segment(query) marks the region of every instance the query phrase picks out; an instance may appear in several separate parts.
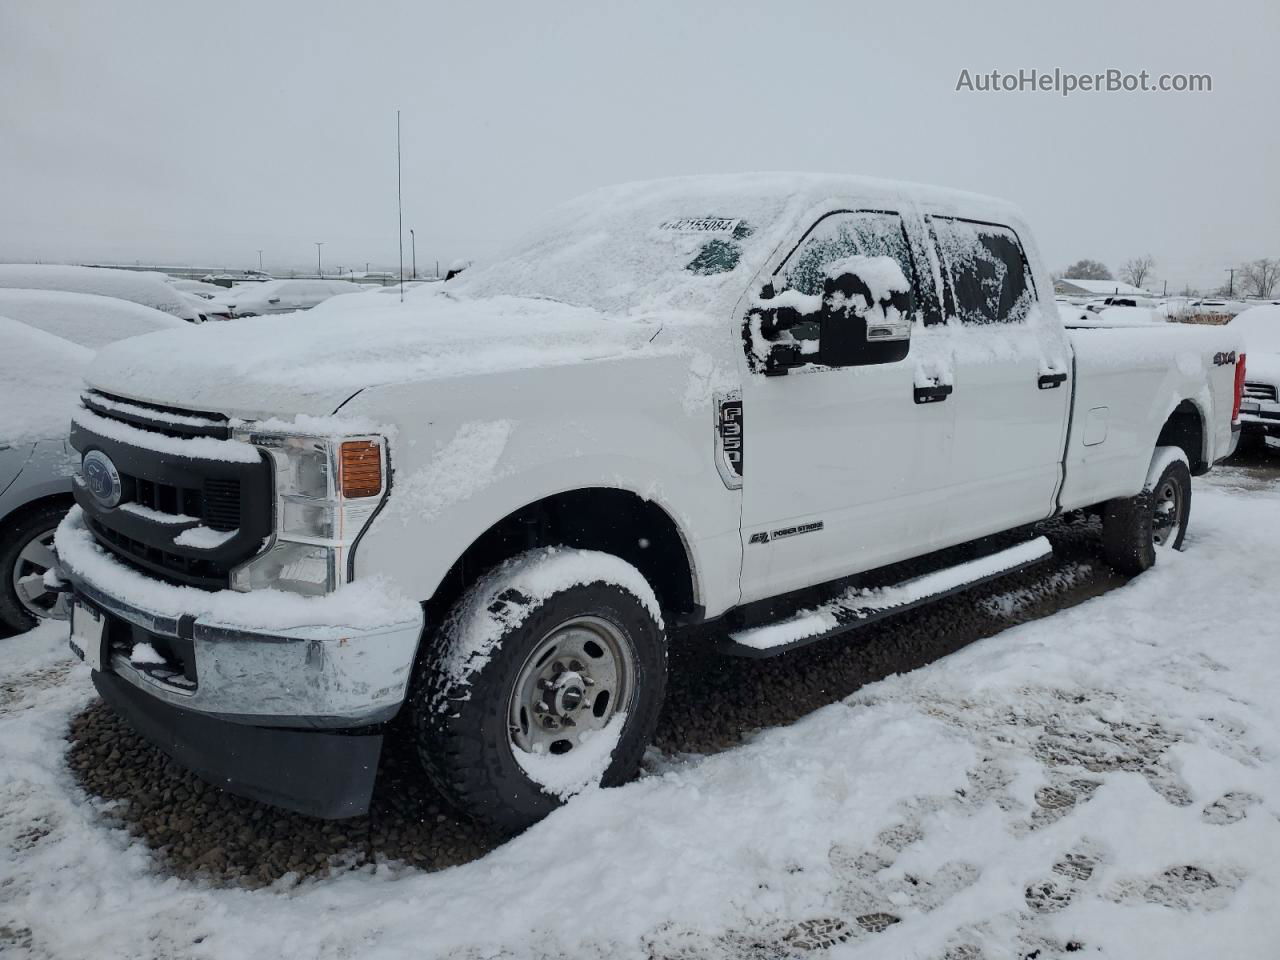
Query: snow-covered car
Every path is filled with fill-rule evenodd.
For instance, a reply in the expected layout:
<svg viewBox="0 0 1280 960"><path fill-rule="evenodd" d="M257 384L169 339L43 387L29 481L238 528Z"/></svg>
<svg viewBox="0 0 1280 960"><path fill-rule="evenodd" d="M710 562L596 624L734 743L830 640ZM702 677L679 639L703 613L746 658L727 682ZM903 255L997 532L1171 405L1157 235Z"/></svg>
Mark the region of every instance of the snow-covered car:
<svg viewBox="0 0 1280 960"><path fill-rule="evenodd" d="M146 736L219 787L319 816L344 817L366 810L387 723L401 714L427 777L462 809L507 828L523 828L590 784L616 785L634 774L662 707L669 642L691 642L677 626L712 623L725 654L771 657L1043 560L1052 550L1033 524L1075 510L1101 514L1106 556L1132 574L1181 545L1189 521L1191 479L1234 450L1239 387L1234 338L1225 328L1064 329L1031 230L1012 206L969 194L850 177L763 174L629 184L572 201L495 263L397 297L345 298L343 309L255 324L203 327L197 350L164 333L110 347L93 362L70 439L85 463L56 545L75 595L71 644L87 661L102 698Z"/></svg>
<svg viewBox="0 0 1280 960"><path fill-rule="evenodd" d="M167 329L184 329L184 322L168 313L119 298L54 290L0 289L0 314L93 350L126 338Z"/></svg>
<svg viewBox="0 0 1280 960"><path fill-rule="evenodd" d="M350 281L309 279L281 279L239 285L210 301L214 308L223 307L234 317L245 317L308 310L337 295L360 292L367 288Z"/></svg>
<svg viewBox="0 0 1280 960"><path fill-rule="evenodd" d="M0 264L0 288L55 290L111 297L140 304L192 323L202 322L205 318L201 300L176 289L157 274L107 268L41 264Z"/></svg>
<svg viewBox="0 0 1280 960"><path fill-rule="evenodd" d="M52 564L51 546L54 530L71 504L71 476L78 459L66 442L66 430L79 393L82 371L97 348L124 338L167 329L187 329L186 323L167 314L125 300L59 291L0 289L0 625L15 630L28 628L34 619L49 615L58 597L44 582L44 573Z"/></svg>
<svg viewBox="0 0 1280 960"><path fill-rule="evenodd" d="M1247 359L1241 410L1242 432L1241 442L1256 447L1264 443L1266 437L1280 438L1280 306L1267 304L1253 307L1240 313L1231 320L1229 328L1242 338Z"/></svg>
<svg viewBox="0 0 1280 960"><path fill-rule="evenodd" d="M206 300L226 293L226 288L199 280L194 279L170 278L168 282L176 289L184 293Z"/></svg>

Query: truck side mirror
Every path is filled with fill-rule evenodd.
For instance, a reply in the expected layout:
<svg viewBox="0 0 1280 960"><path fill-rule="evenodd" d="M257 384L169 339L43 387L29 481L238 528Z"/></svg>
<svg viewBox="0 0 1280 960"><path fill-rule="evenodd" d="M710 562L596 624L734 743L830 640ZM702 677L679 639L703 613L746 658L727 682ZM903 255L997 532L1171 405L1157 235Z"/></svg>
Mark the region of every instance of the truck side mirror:
<svg viewBox="0 0 1280 960"><path fill-rule="evenodd" d="M905 358L909 351L914 301L909 289L878 290L856 271L850 270L826 277L824 283L822 308L819 315L820 331L819 363L830 366L855 366L896 362Z"/></svg>

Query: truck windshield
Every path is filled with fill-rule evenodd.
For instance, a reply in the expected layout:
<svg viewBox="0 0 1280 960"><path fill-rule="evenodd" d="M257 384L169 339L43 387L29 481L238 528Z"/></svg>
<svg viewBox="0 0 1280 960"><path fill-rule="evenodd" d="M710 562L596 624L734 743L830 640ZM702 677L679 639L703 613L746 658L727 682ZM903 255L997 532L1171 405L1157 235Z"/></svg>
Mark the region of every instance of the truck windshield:
<svg viewBox="0 0 1280 960"><path fill-rule="evenodd" d="M776 226L783 218L787 197L711 191L680 191L678 181L664 189L624 187L597 192L560 208L542 227L522 240L491 265L463 275L450 283L450 289L471 297L507 295L552 299L615 314L640 314L671 310L724 315L744 290L746 281L777 243Z"/></svg>

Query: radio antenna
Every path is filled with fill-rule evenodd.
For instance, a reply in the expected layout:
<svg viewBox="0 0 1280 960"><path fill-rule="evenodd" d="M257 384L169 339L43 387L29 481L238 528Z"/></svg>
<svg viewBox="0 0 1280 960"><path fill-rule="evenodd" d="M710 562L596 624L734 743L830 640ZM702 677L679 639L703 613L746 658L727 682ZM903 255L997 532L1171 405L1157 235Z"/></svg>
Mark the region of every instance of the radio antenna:
<svg viewBox="0 0 1280 960"><path fill-rule="evenodd" d="M404 292L403 232L401 176L401 128L400 115L401 111L397 108L396 116L397 168L397 196L398 218L399 268L400 301L403 302Z"/></svg>

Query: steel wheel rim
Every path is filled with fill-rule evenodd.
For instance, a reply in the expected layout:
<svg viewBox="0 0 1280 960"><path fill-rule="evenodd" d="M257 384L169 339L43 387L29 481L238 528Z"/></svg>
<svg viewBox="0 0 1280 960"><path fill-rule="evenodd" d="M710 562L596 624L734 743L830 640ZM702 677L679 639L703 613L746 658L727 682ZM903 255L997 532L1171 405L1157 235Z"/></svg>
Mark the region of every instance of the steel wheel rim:
<svg viewBox="0 0 1280 960"><path fill-rule="evenodd" d="M620 627L600 617L584 616L568 620L549 631L535 646L518 673L508 705L508 740L513 749L534 754L568 755L581 744L583 733L594 733L604 728L616 714L627 709L635 690L636 658L632 644Z"/></svg>
<svg viewBox="0 0 1280 960"><path fill-rule="evenodd" d="M1171 478L1163 481L1153 495L1153 510L1152 539L1155 547L1161 548L1174 545L1181 529L1182 505L1183 495L1181 486Z"/></svg>
<svg viewBox="0 0 1280 960"><path fill-rule="evenodd" d="M38 619L50 617L57 598L57 592L46 587L44 583L44 574L55 566L56 560L52 547L56 528L51 528L31 538L20 550L11 571L11 585L22 608L30 615Z"/></svg>

